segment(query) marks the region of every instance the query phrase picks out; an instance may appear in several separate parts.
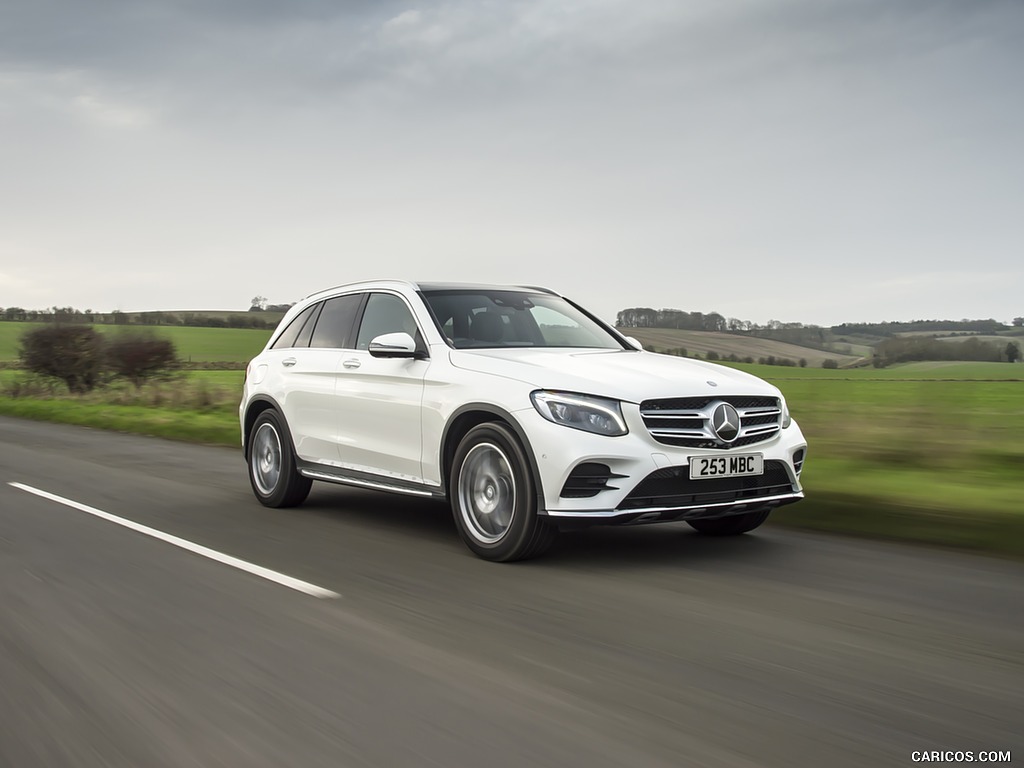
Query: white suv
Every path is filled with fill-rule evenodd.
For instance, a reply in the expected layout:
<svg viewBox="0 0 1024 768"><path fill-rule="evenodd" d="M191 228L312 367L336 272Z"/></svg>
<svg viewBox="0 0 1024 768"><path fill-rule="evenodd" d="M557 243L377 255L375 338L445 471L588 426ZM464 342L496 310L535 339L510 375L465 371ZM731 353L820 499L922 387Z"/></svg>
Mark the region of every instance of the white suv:
<svg viewBox="0 0 1024 768"><path fill-rule="evenodd" d="M474 553L489 560L506 561L536 556L550 544L557 530L584 525L685 521L702 533L733 536L757 528L774 508L804 498L799 479L807 445L779 390L754 376L723 366L651 353L567 299L543 288L373 281L337 287L307 297L289 310L263 351L248 365L240 409L241 435L254 494L267 507L301 504L315 479L450 501L459 534Z"/></svg>

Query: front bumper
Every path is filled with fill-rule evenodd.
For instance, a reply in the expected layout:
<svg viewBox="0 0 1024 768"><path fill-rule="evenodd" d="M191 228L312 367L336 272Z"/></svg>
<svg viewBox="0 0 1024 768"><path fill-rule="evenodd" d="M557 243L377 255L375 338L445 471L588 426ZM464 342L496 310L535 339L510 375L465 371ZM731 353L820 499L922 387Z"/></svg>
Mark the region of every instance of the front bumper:
<svg viewBox="0 0 1024 768"><path fill-rule="evenodd" d="M516 414L527 436L535 456L542 492L542 514L565 523L593 523L614 524L647 523L717 517L770 509L801 500L804 496L799 478L808 445L795 421L769 440L740 448L714 451L665 445L655 440L644 425L637 405L622 403L623 415L630 433L620 437L605 437L553 424L531 409ZM760 453L764 458L765 475L731 479L689 481L689 458L693 456ZM607 468L607 472L594 468L596 492L566 494L566 488L579 488L582 465Z"/></svg>

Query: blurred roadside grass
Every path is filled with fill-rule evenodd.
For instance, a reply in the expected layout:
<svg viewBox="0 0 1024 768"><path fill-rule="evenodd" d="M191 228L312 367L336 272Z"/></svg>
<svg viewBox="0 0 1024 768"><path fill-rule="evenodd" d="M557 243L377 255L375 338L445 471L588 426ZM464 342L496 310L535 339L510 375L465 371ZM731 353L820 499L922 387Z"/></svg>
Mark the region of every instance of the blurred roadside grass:
<svg viewBox="0 0 1024 768"><path fill-rule="evenodd" d="M776 380L809 442L809 453L802 479L808 500L782 509L774 516L788 526L976 549L1024 558L1024 382L987 380L969 381L922 380L860 381Z"/></svg>
<svg viewBox="0 0 1024 768"><path fill-rule="evenodd" d="M51 421L214 445L241 445L237 412L244 373L239 371L200 371L180 372L163 381L149 382L138 389L126 382L117 382L83 395L70 395L61 382L13 370L0 371L0 414L38 420Z"/></svg>
<svg viewBox="0 0 1024 768"><path fill-rule="evenodd" d="M810 445L803 479L808 500L776 511L772 523L802 528L982 550L1024 559L1024 381L1000 381L1008 364L995 369L972 367L973 381L943 381L949 369L906 366L906 380L895 379L895 370L887 368L887 379L845 378L843 370L803 377L788 369L764 370L762 366L735 366L772 380L782 390ZM0 371L0 414L82 425L216 445L239 446L237 411L243 376L241 371L189 371L139 389L119 383L84 396L73 397L54 384L16 370Z"/></svg>

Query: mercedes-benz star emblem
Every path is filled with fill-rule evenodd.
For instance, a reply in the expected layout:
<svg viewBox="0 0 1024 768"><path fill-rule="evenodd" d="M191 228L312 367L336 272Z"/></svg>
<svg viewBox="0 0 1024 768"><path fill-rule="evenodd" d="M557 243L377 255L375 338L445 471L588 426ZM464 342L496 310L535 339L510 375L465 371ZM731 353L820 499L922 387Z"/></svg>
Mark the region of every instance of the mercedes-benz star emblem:
<svg viewBox="0 0 1024 768"><path fill-rule="evenodd" d="M711 424L712 430L721 442L731 442L736 439L740 428L740 419L739 414L735 407L727 403L721 403L715 409L712 415Z"/></svg>

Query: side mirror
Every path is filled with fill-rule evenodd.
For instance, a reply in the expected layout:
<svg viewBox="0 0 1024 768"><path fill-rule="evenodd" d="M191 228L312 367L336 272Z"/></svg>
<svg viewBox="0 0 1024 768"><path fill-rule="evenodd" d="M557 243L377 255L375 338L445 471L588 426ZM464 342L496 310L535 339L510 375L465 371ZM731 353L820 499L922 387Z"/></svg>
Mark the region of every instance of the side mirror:
<svg viewBox="0 0 1024 768"><path fill-rule="evenodd" d="M389 358L413 358L417 357L416 341L406 332L398 332L377 336L369 343L368 350L372 357Z"/></svg>
<svg viewBox="0 0 1024 768"><path fill-rule="evenodd" d="M625 336L625 340L635 349L639 351L643 351L643 345L635 338L631 336Z"/></svg>

